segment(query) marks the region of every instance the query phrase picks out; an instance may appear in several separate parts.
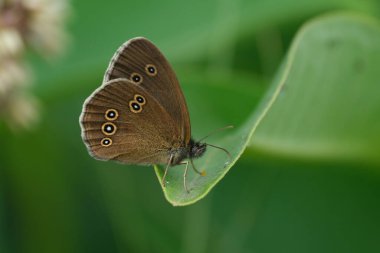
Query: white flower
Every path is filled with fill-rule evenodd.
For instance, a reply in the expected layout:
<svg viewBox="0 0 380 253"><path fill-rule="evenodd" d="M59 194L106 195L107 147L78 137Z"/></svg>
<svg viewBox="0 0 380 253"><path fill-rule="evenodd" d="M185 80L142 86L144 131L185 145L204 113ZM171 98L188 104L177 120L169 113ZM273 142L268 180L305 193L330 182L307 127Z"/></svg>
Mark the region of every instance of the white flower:
<svg viewBox="0 0 380 253"><path fill-rule="evenodd" d="M62 29L67 17L68 8L67 1L63 0L0 0L0 121L2 117L14 128L22 127L27 128L38 119L38 101L30 94L28 94L27 86L32 78L30 73L25 66L23 57L26 49L30 47L35 48L42 56L51 56L60 53L66 44L66 33Z"/></svg>

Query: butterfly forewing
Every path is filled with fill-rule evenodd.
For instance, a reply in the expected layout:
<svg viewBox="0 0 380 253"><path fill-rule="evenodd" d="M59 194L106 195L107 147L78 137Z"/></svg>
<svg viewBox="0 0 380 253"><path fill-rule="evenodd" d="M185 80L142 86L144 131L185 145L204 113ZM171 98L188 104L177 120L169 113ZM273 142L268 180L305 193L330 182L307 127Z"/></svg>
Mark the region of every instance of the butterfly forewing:
<svg viewBox="0 0 380 253"><path fill-rule="evenodd" d="M158 102L167 112L175 123L174 126L180 134L183 145L187 145L190 141L191 133L189 115L184 97L175 74L168 62L156 46L148 40L144 38L135 38L122 45L112 58L109 66L104 77L103 84L104 85L111 80L119 78L124 78L142 87L155 98Z"/></svg>
<svg viewBox="0 0 380 253"><path fill-rule="evenodd" d="M105 83L90 96L84 104L82 114L80 119L82 132L82 137L89 151L95 158L105 160L116 160L124 163L135 164L164 164L168 162L168 150L174 146L179 146L181 141L181 134L175 126L175 123L172 118L156 99L142 87L124 79L116 79Z"/></svg>

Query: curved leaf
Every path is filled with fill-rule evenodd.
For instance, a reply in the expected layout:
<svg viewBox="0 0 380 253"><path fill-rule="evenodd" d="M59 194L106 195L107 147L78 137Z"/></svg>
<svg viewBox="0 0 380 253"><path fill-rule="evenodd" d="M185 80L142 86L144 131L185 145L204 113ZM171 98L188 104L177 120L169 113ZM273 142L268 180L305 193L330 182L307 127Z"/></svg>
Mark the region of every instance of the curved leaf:
<svg viewBox="0 0 380 253"><path fill-rule="evenodd" d="M375 147L380 148L380 140L378 132L380 125L380 111L380 103L376 70L380 63L380 29L374 22L351 14L327 15L314 20L304 26L297 35L285 61L264 100L244 124L226 137L214 142L230 151L233 160L229 161L226 155L219 150L210 148L202 158L197 161L197 168L206 171L207 176L201 176L190 171L187 180L190 193L185 192L183 185L183 169L178 166L169 169L167 177L167 185L163 190L166 198L172 205L186 205L194 203L205 196L224 176L239 158L247 146L262 149L266 151L280 151L285 153L319 155L329 155L333 157L356 156L363 158L376 157ZM155 170L160 183L163 175L163 168L156 166ZM265 119L260 127L260 134L251 141L251 137L265 116Z"/></svg>
<svg viewBox="0 0 380 253"><path fill-rule="evenodd" d="M296 39L289 54L288 71L283 81L285 85L281 94L260 126L250 145L262 152L277 153L277 155L290 156L307 159L321 159L348 162L380 164L380 151L380 87L378 70L380 65L380 26L370 19L352 14L343 14L325 16L310 23L303 28Z"/></svg>

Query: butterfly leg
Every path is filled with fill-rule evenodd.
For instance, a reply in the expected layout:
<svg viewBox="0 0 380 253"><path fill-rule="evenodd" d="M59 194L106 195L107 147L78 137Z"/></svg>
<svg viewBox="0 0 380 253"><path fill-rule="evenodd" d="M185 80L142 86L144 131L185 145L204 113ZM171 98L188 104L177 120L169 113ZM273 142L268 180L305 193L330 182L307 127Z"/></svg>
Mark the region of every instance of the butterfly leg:
<svg viewBox="0 0 380 253"><path fill-rule="evenodd" d="M189 161L184 161L186 162L181 162L181 164L185 164L186 166L185 165L185 170L183 176L183 180L184 188L188 194L189 192L190 194L190 191L187 186L186 179L188 171L188 169ZM195 172L202 176L206 175L205 174L205 172L201 172L196 169L195 167L192 159L190 159L190 161Z"/></svg>
<svg viewBox="0 0 380 253"><path fill-rule="evenodd" d="M183 180L184 188L185 189L187 193L191 193L190 192L187 187L186 180L188 169L189 161L185 161L185 162L180 163L182 164L186 164L183 176Z"/></svg>
<svg viewBox="0 0 380 253"><path fill-rule="evenodd" d="M171 164L173 159L173 155L170 156L170 157L164 173L162 180L162 187L165 188L166 186L166 180L165 182L166 177L169 167Z"/></svg>
<svg viewBox="0 0 380 253"><path fill-rule="evenodd" d="M192 166L193 170L198 174L202 176L205 176L206 174L206 172L205 171L199 172L201 171L197 170L192 159L190 159Z"/></svg>

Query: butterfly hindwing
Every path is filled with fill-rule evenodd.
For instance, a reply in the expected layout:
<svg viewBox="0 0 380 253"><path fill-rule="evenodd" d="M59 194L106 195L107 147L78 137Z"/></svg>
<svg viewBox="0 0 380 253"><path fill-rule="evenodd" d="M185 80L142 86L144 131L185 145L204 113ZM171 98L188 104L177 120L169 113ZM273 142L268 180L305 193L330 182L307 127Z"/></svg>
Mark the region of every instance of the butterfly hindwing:
<svg viewBox="0 0 380 253"><path fill-rule="evenodd" d="M148 40L140 37L129 40L120 47L112 58L104 77L103 85L111 80L119 78L124 78L142 87L158 101L171 117L175 123L175 126L180 133L181 138L184 145L188 144L190 140L191 134L189 114L187 108L184 96L181 90L176 76L169 63L156 46Z"/></svg>
<svg viewBox="0 0 380 253"><path fill-rule="evenodd" d="M181 137L172 118L154 97L142 87L124 79L116 79L105 83L99 88L88 98L84 104L80 120L82 132L82 137L89 151L95 158L103 160L116 160L124 163L133 164L164 164L168 162L168 150L179 143Z"/></svg>

